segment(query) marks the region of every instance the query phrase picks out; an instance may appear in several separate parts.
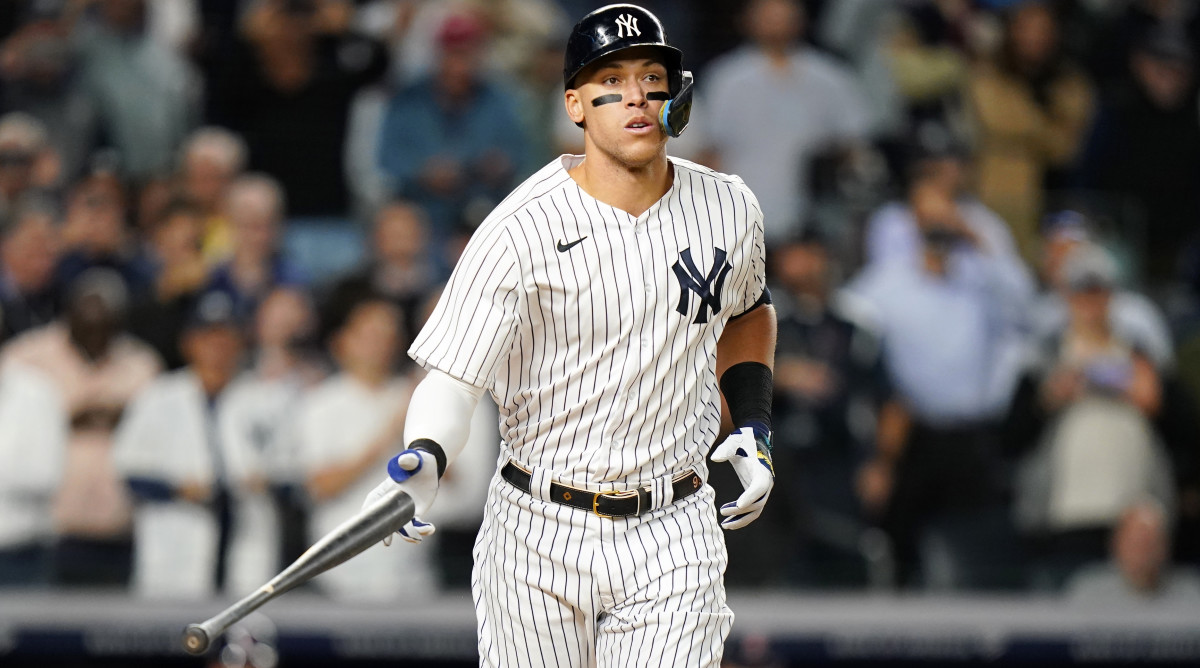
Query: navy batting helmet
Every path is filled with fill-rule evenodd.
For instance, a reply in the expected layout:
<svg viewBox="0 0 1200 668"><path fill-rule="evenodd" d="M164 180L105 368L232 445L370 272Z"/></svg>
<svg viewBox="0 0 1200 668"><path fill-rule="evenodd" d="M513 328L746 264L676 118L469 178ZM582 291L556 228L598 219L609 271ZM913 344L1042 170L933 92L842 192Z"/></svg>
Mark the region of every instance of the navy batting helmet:
<svg viewBox="0 0 1200 668"><path fill-rule="evenodd" d="M613 4L598 9L583 17L574 27L568 39L564 59L564 88L574 88L576 76L588 65L610 54L630 48L646 46L655 47L663 56L667 70L670 96L660 113L660 124L669 136L680 136L689 120L692 97L692 74L682 69L682 52L668 42L664 28L656 16L644 8L630 4Z"/></svg>

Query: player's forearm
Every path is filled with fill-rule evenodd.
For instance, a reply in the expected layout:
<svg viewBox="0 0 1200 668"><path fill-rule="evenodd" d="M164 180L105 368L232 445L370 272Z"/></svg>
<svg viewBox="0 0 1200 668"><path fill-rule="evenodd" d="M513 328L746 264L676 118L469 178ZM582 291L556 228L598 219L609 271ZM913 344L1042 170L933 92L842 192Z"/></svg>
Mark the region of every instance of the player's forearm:
<svg viewBox="0 0 1200 668"><path fill-rule="evenodd" d="M434 370L419 383L413 393L404 430L404 442L407 447L430 450L438 458L439 474L444 473L445 466L454 461L464 448L469 435L471 418L484 389L466 383L445 373Z"/></svg>
<svg viewBox="0 0 1200 668"><path fill-rule="evenodd" d="M777 331L776 313L772 305L764 304L738 318L732 320L727 324L717 345L717 361L716 372L719 379L731 366L744 362L758 362L773 370Z"/></svg>
<svg viewBox="0 0 1200 668"><path fill-rule="evenodd" d="M731 421L730 428L734 430L749 426L765 444L771 431L771 409L773 386L773 372L777 327L775 312L771 304L765 304L727 323L717 347L717 378Z"/></svg>

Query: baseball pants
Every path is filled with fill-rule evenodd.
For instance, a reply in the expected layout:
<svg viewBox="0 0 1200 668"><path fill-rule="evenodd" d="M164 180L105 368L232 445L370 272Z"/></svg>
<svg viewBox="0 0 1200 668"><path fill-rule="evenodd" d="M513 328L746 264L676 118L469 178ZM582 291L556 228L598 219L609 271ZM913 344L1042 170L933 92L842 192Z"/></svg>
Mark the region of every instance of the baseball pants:
<svg viewBox="0 0 1200 668"><path fill-rule="evenodd" d="M472 591L477 615L480 666L530 666L590 668L644 666L718 666L734 617L726 602L723 575L727 562L725 543L713 509L714 490L708 486L682 500L637 517L610 518L538 498L515 487L496 474L491 483L483 523L473 551Z"/></svg>

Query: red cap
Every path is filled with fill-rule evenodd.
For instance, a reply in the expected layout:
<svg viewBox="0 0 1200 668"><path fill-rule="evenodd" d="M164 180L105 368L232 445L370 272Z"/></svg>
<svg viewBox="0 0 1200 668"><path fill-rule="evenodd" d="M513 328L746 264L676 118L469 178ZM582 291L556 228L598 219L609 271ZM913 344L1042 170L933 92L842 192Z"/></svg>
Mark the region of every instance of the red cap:
<svg viewBox="0 0 1200 668"><path fill-rule="evenodd" d="M437 42L444 49L449 49L471 47L479 45L483 40L486 34L486 26L479 18L470 13L456 13L450 15L443 21L437 36Z"/></svg>

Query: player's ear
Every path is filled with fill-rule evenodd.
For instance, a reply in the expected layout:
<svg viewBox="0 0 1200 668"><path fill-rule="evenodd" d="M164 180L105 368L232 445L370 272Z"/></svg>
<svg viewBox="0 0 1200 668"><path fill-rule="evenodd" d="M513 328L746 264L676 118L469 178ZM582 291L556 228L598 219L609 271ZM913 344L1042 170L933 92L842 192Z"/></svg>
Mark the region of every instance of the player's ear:
<svg viewBox="0 0 1200 668"><path fill-rule="evenodd" d="M582 123L584 119L584 107L582 99L577 89L568 89L564 95L564 103L566 111L570 119L578 125Z"/></svg>

